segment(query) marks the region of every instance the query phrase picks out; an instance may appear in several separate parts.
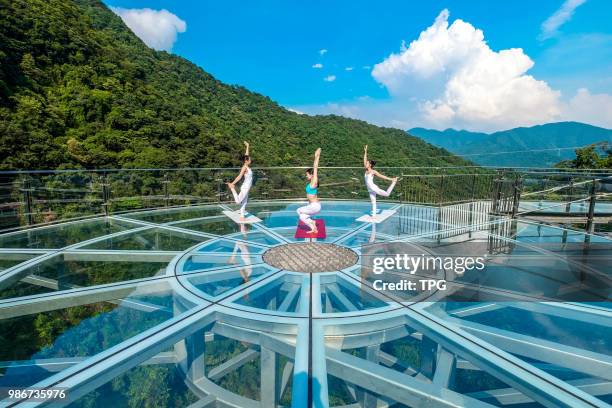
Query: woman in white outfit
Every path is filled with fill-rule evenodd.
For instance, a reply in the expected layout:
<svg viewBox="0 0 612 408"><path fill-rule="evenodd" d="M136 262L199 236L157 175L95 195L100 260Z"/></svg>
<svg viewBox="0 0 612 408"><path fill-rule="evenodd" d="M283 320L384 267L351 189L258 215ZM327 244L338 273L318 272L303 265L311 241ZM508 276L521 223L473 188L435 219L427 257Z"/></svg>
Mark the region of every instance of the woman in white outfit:
<svg viewBox="0 0 612 408"><path fill-rule="evenodd" d="M297 212L300 220L310 227L310 231L307 233L317 233L318 231L315 221L310 218L321 211L321 205L318 199L318 168L321 150L321 148L318 148L315 153L314 162L313 167L306 170L306 175L308 182L305 189L307 198L309 202L308 205L298 208Z"/></svg>
<svg viewBox="0 0 612 408"><path fill-rule="evenodd" d="M365 144L363 162L365 170L365 181L369 194L372 205L372 216L375 216L377 211L376 204L376 196L379 195L383 197L389 197L397 182L397 177L391 178L384 175L374 170L376 162L367 158L367 152L368 146ZM378 177L384 180L391 181L391 185L385 190L382 189L374 183L374 176Z"/></svg>
<svg viewBox="0 0 612 408"><path fill-rule="evenodd" d="M250 167L251 161L249 154L249 143L245 141L246 150L244 155L240 158L243 164L239 175L230 183L226 183L232 192L235 202L240 205L240 220L245 221L245 211L248 200L249 191L252 186L253 178L253 173ZM241 178L244 178L240 188L240 192L237 193L235 186Z"/></svg>

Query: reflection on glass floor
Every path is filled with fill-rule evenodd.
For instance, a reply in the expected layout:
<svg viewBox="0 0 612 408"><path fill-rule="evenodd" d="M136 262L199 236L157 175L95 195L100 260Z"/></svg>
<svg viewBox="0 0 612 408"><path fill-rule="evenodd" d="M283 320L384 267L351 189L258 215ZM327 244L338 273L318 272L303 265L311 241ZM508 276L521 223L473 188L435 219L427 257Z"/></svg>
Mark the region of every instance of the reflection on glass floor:
<svg viewBox="0 0 612 408"><path fill-rule="evenodd" d="M0 387L68 387L71 407L144 406L327 407L497 406L526 407L551 406L603 406L612 402L612 319L610 309L610 240L603 237L489 215L485 204L432 207L382 202L380 206L397 212L379 225L355 221L370 208L366 201L325 202L320 216L327 222L327 242L348 247L362 257L369 246L384 243L408 243L428 253L486 255L488 263L483 271L438 271L434 276L447 278L447 291L389 293L372 289L376 276L363 271L359 264L349 269L312 274L280 270L265 264L262 255L276 245L295 242L296 210L300 203L252 203L249 210L263 220L261 224L239 226L222 215L223 205L214 205L146 211L55 225L0 236ZM390 271L398 279L407 278L399 271ZM16 407L27 401L12 401Z"/></svg>

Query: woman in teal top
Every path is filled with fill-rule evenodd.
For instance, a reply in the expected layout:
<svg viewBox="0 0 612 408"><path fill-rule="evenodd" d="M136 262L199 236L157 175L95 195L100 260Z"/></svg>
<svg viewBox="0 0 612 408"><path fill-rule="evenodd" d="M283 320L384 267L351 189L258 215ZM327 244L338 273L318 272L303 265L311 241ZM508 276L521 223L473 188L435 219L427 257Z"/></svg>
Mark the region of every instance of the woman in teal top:
<svg viewBox="0 0 612 408"><path fill-rule="evenodd" d="M315 214L319 213L321 209L321 205L318 199L318 168L321 150L321 148L318 148L315 153L314 162L313 167L306 170L306 175L308 182L305 188L306 195L309 202L308 205L298 208L297 212L300 220L310 227L309 233L316 233L318 232L315 221L310 218Z"/></svg>

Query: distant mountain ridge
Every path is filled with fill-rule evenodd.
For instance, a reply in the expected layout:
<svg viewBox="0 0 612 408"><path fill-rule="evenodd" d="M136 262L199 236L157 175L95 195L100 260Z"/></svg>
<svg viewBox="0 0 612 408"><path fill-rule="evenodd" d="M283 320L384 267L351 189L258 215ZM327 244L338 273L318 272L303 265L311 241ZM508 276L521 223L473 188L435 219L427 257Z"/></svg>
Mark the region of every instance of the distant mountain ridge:
<svg viewBox="0 0 612 408"><path fill-rule="evenodd" d="M551 166L563 160L574 158L575 153L573 149L542 151L544 149L564 148L588 145L594 143L606 141L612 144L612 130L577 122L559 122L529 127L521 127L508 130L495 132L490 134L463 130L447 129L442 131L420 128L413 128L407 131L410 135L418 137L427 142L459 155L471 155L464 157L481 165L494 166L505 166L546 167ZM521 152L519 153L497 154L503 152ZM535 150L532 152L523 152L526 150ZM482 156L474 155L484 153Z"/></svg>

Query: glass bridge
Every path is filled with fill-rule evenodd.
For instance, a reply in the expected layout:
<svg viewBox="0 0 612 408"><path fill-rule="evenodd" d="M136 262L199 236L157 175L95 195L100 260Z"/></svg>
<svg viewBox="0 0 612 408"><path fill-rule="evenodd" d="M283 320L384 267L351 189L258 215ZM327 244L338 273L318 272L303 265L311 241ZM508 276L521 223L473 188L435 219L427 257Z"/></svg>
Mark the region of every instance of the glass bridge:
<svg viewBox="0 0 612 408"><path fill-rule="evenodd" d="M248 209L263 222L239 226L221 213L236 206L220 203L120 212L0 234L0 406L141 407L517 407L600 407L612 404L612 310L610 306L612 240L603 236L492 214L489 201L444 206L398 202L379 203L379 208L395 210L395 214L377 225L355 221L369 210L369 201L324 199L319 217L325 220L328 237L315 241L326 249L306 255L303 260L334 261L337 253L345 254L348 263L323 262L317 272L281 269L266 260L275 248L305 241L295 239L297 200L254 201ZM447 288L387 293L374 288L376 276L362 267L367 249L382 243L407 244L431 254L437 250L486 256L486 267L479 271L436 270L435 276L446 280ZM64 389L68 399L7 398L9 389Z"/></svg>

